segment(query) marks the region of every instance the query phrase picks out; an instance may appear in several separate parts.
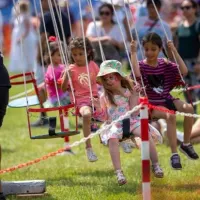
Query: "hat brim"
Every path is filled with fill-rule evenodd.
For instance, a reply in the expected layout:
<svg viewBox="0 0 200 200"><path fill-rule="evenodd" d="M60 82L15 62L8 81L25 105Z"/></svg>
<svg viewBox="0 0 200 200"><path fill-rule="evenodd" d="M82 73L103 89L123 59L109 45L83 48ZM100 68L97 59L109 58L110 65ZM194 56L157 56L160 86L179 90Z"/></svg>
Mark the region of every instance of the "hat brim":
<svg viewBox="0 0 200 200"><path fill-rule="evenodd" d="M113 73L117 73L118 74L122 77L124 78L128 76L124 73L122 72L117 71L119 70L113 69L109 69L108 71L103 73L100 71L99 72L97 76L97 79L98 83L101 83L101 77L102 77L109 74Z"/></svg>

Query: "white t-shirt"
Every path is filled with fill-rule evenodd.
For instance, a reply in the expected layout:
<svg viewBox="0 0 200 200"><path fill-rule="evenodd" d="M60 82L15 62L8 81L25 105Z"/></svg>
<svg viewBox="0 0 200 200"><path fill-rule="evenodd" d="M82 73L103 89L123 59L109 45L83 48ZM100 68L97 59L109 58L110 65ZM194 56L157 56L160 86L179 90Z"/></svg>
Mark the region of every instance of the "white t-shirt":
<svg viewBox="0 0 200 200"><path fill-rule="evenodd" d="M96 27L95 29L95 24L94 22L90 22L87 28L86 35L88 37L97 37L108 36L115 40L119 42L123 42L123 38L121 34L119 26L116 24L114 24L112 28L111 28L109 32L106 32L102 26L101 27L101 23L102 22L98 21L96 23ZM126 37L128 36L124 35L125 40L128 38ZM97 27L97 31L96 29Z"/></svg>
<svg viewBox="0 0 200 200"><path fill-rule="evenodd" d="M157 21L157 22L149 32L150 27L156 22L153 20L149 19L149 17L141 17L137 19L136 22L135 26L138 33L139 38L140 42L141 43L144 36L150 32L154 32L158 34L162 39L164 47L165 45L166 47L166 43L167 39L165 35L165 33L162 26L160 21ZM164 21L162 21L166 32L169 40L172 40L172 34L169 25ZM141 52L138 47L138 59L141 60L142 58ZM160 57L164 57L163 53L161 52L159 56ZM134 29L133 32L134 34Z"/></svg>

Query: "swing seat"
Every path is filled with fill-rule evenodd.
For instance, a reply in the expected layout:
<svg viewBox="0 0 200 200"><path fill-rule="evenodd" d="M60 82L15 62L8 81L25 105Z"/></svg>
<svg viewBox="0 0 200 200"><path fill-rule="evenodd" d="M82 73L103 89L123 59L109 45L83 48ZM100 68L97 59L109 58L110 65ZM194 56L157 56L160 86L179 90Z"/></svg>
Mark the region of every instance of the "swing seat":
<svg viewBox="0 0 200 200"><path fill-rule="evenodd" d="M42 135L35 136L31 136L31 139L51 139L58 138L62 138L66 136L73 136L81 133L79 132L81 131L69 131L65 132L58 132L53 135L46 134Z"/></svg>
<svg viewBox="0 0 200 200"><path fill-rule="evenodd" d="M14 100L9 102L8 107L15 108L20 108L24 107L31 106L39 105L39 101L36 95L34 95L32 96L24 97L17 99ZM27 104L28 102L28 106Z"/></svg>
<svg viewBox="0 0 200 200"><path fill-rule="evenodd" d="M49 120L49 128L48 133L50 133L45 135L31 136L31 139L46 139L61 138L66 136L70 136L75 135L81 133L77 131L71 131L61 132L57 132L56 134L56 117L50 117Z"/></svg>

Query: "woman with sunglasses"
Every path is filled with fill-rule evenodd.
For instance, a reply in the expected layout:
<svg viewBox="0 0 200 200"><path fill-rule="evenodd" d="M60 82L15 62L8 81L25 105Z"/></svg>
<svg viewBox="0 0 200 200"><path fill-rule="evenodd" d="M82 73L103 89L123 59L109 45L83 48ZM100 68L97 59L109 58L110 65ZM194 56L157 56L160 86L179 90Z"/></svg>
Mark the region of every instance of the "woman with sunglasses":
<svg viewBox="0 0 200 200"><path fill-rule="evenodd" d="M198 12L198 5L195 0L184 0L181 5L181 9L184 17L177 29L175 39L176 37L177 48L181 57L182 57L188 68L188 74L185 78L186 83L190 86L199 84L200 74L200 21L197 16ZM198 96L199 99L200 97L199 92L198 90L195 90L191 91L190 96L186 95L185 96L188 102L192 101L194 102ZM196 107L195 110L196 112Z"/></svg>
<svg viewBox="0 0 200 200"><path fill-rule="evenodd" d="M97 23L91 22L88 26L86 33L86 36L89 38L93 45L95 49L96 54L95 57L95 62L100 65L102 61L101 55L100 52L98 40L100 40L102 45L106 60L112 59L119 60L121 59L120 55L120 51L124 51L124 46L123 39L121 35L119 26L114 21L114 11L112 5L108 3L103 3L99 8L99 21L95 21ZM127 40L127 36L125 34L125 40ZM96 27L95 26L96 23Z"/></svg>

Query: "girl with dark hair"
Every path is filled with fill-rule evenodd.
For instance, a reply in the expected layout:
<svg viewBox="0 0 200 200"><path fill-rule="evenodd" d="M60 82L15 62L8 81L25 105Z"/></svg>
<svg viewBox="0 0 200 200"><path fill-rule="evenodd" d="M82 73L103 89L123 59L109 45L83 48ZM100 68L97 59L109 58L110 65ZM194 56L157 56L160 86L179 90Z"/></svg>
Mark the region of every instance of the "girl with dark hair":
<svg viewBox="0 0 200 200"><path fill-rule="evenodd" d="M90 42L88 38L85 38L85 45L84 43L84 39L79 37L71 39L69 46L70 56L70 65L68 69L69 73L71 77L72 83L74 89L75 101L79 113L83 118L83 131L84 137L90 136L91 132L92 105L90 95L90 87L89 82L91 84L92 94L94 98L94 101L98 101L98 91L96 81L96 77L99 71L97 64L93 61L94 55L92 47ZM86 150L88 159L91 163L97 160L97 157L93 151L90 140L86 140ZM65 91L68 89L68 75L67 71L66 71L63 77L62 89ZM85 46L86 44L87 60L88 60L89 76L88 76L86 63L85 50ZM73 98L71 101L73 102ZM89 81L90 78L90 82Z"/></svg>
<svg viewBox="0 0 200 200"><path fill-rule="evenodd" d="M186 77L185 78L186 83L190 86L199 84L198 78L199 80L200 76L200 21L197 17L198 5L194 0L184 0L181 5L181 9L183 13L184 18L178 27L176 33L175 37L177 45L177 48L180 55L183 59L188 69L188 73ZM197 97L200 98L199 92L198 90L194 90L190 92L191 96L191 99L186 94L185 96L188 102L190 102L190 99L194 102L196 101ZM196 105L195 107L195 113L196 111Z"/></svg>
<svg viewBox="0 0 200 200"><path fill-rule="evenodd" d="M162 19L162 23L161 22L155 8L153 3L152 0L147 0L146 3L148 12L148 16L146 16L138 17L136 20L135 26L132 32L133 34L133 38L136 38L136 29L137 31L140 43L142 43L142 40L145 35L149 33L154 32L158 34L162 39L163 43L163 49L164 47L167 51L168 57L172 58L170 52L168 50L166 42L168 37L171 41L172 39L172 34L169 26L168 23L163 20ZM154 0L154 2L158 12L160 13L160 12L162 8L162 1L160 0ZM143 59L143 54L145 53L140 51L139 44L137 50L137 55L139 60ZM162 53L164 52L162 50L159 55L159 58L165 57L166 56ZM162 24L164 27L165 31L163 29Z"/></svg>
<svg viewBox="0 0 200 200"><path fill-rule="evenodd" d="M101 55L98 42L100 39L106 59L106 60L113 59L120 60L121 58L119 52L119 51L124 50L124 46L123 39L121 36L120 30L118 25L114 23L113 16L114 18L114 11L112 5L108 3L105 3L100 6L99 11L99 21L96 22L96 28L94 22L91 22L88 26L86 33L86 35L92 43L96 52L95 56L96 54L95 60L98 64L99 66L102 61ZM127 37L125 34L125 41Z"/></svg>
<svg viewBox="0 0 200 200"><path fill-rule="evenodd" d="M134 70L136 77L142 77L146 90L149 102L153 105L163 108L176 111L187 113L193 113L194 111L192 105L191 105L173 97L170 93L174 87L181 84L181 78L178 69L179 68L182 75L187 75L187 68L185 64L171 41L167 42L169 48L174 54L177 61L178 66L174 63L169 61L164 58L158 58L159 53L162 49L162 41L159 35L155 33L149 33L144 37L142 42L144 49L145 59L137 63L136 50L136 42L132 40L131 47L131 53ZM165 119L167 124L167 133L172 153L170 160L172 168L177 169L183 169L180 161L180 157L177 152L176 125L176 115L156 110L150 110L150 114L152 119ZM190 143L190 137L194 119L191 117L185 117L184 122L184 141L179 148L181 152L191 159L195 160L199 158L193 147Z"/></svg>
<svg viewBox="0 0 200 200"><path fill-rule="evenodd" d="M51 107L55 107L59 106L59 101L60 99L60 102L61 106L67 105L70 104L70 101L68 92L63 93L59 80L61 77L65 69L65 65L63 64L61 64L61 57L59 49L59 45L61 45L62 43L59 44L59 41L52 41L49 43L50 51L50 56L47 50L46 51L45 59L48 66L47 70L45 74L45 81L47 88L46 87L47 91L48 100L49 102ZM57 97L56 86L56 85L57 83L57 87L58 95ZM54 81L54 77L55 75L55 79ZM58 98L59 95L59 100L58 99ZM51 60L50 58L51 55ZM52 60L52 64L51 62ZM56 84L55 83L56 80Z"/></svg>

